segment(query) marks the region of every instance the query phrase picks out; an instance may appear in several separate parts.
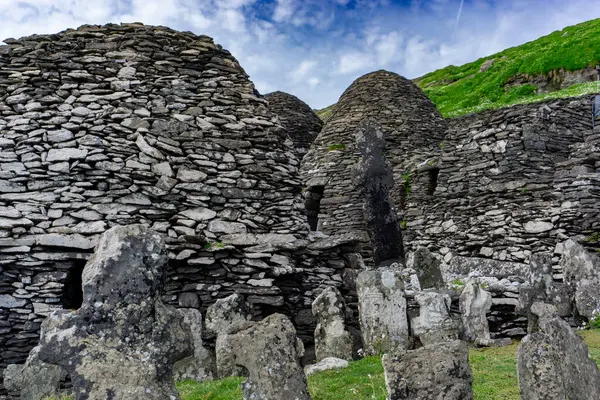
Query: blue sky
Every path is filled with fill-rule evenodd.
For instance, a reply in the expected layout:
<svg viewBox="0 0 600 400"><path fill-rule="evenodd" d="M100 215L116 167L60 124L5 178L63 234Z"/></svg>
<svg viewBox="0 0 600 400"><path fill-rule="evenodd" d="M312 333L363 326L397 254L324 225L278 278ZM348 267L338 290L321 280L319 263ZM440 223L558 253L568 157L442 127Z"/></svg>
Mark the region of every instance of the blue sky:
<svg viewBox="0 0 600 400"><path fill-rule="evenodd" d="M280 90L295 94L314 108L321 108L335 102L352 81L365 73L382 68L413 78L450 64L459 65L583 21L600 17L599 3L588 0L326 0L0 0L0 40L10 37L19 37L36 33L53 33L87 23L92 24L136 21L209 35L226 48L238 59L261 93Z"/></svg>

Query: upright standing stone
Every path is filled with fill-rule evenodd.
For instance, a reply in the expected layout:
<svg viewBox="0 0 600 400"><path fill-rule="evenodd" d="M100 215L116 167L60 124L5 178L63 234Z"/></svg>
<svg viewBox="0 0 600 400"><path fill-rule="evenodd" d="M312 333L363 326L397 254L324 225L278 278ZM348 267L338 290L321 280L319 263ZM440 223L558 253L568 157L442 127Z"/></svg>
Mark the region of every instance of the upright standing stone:
<svg viewBox="0 0 600 400"><path fill-rule="evenodd" d="M60 396L60 389L61 381L65 379L66 373L61 367L43 362L39 359L39 353L40 347L36 346L31 351L24 365L9 365L4 372L4 386L11 394L15 394L20 400L39 400L48 397L56 397Z"/></svg>
<svg viewBox="0 0 600 400"><path fill-rule="evenodd" d="M219 333L224 332L232 325L239 322L244 322L251 319L251 311L249 306L241 295L236 293L222 299L219 299L207 309L205 322L207 332L211 337L218 336Z"/></svg>
<svg viewBox="0 0 600 400"><path fill-rule="evenodd" d="M562 267L565 281L574 293L575 303L578 313L582 316L588 319L593 317L595 311L600 313L600 280L600 257L587 251L579 244L570 238L563 245L563 254L560 263Z"/></svg>
<svg viewBox="0 0 600 400"><path fill-rule="evenodd" d="M411 320L411 325L414 336L418 337L423 345L428 345L437 343L450 341L458 339L458 327L454 320L451 318L450 311L451 300L449 295L432 291L424 291L416 294L415 299L419 305L419 315Z"/></svg>
<svg viewBox="0 0 600 400"><path fill-rule="evenodd" d="M257 323L248 322L236 324L229 329L230 341L234 363L243 367L248 371L248 379L242 385L243 400L268 400L281 399L310 400L305 374L300 365L300 358L304 351L302 343L297 337L295 329L290 321L284 316L280 314L274 314Z"/></svg>
<svg viewBox="0 0 600 400"><path fill-rule="evenodd" d="M371 119L365 119L358 125L356 133L356 144L361 154L361 158L356 171L356 182L359 187L364 198L364 216L373 251L373 255L376 266L380 267L389 265L398 262L404 263L405 254L403 246L401 229L398 222L395 206L390 193L393 188L393 171L383 154L385 147L385 142L383 130L380 124Z"/></svg>
<svg viewBox="0 0 600 400"><path fill-rule="evenodd" d="M383 356L382 362L384 369L385 379L388 395L387 400L431 400L435 399L452 400L472 400L472 374L468 357L468 346L463 342L457 340L439 344L426 346L415 350L405 351L396 354L390 353Z"/></svg>
<svg viewBox="0 0 600 400"><path fill-rule="evenodd" d="M443 278L440 266L441 266L441 261L436 258L426 247L418 247L410 256L406 266L413 269L418 277L419 283L422 290L431 289L442 289L446 287Z"/></svg>
<svg viewBox="0 0 600 400"><path fill-rule="evenodd" d="M398 271L391 268L381 268L377 270L369 270L361 272L356 279L356 283L359 305L359 316L365 354L377 354L410 347L408 320L406 311L407 303L404 295L402 277Z"/></svg>
<svg viewBox="0 0 600 400"><path fill-rule="evenodd" d="M565 321L556 316L552 316L553 312L547 312L548 307L537 306L541 303L534 303L532 310L538 309L542 310L539 321L539 331L528 335L523 339L517 350L517 370L521 399L534 400L560 399L595 400L600 397L600 373L594 361L590 359L587 346Z"/></svg>
<svg viewBox="0 0 600 400"><path fill-rule="evenodd" d="M173 367L173 373L175 381L181 381L189 379L201 382L207 380L213 379L216 367L215 362L215 355L210 349L204 346L202 338L202 316L199 310L191 309L180 309L176 310L183 316L185 323L189 325L191 332L191 338L194 350L193 355L185 358L176 362Z"/></svg>
<svg viewBox="0 0 600 400"><path fill-rule="evenodd" d="M459 306L461 314L463 329L463 335L465 340L474 343L485 344L491 340L489 329L489 324L487 319L487 315L492 305L492 297L490 293L482 288L480 281L476 277L468 280L464 287L459 299Z"/></svg>
<svg viewBox="0 0 600 400"><path fill-rule="evenodd" d="M216 336L216 345L215 343L217 376L223 378L236 375L242 375L242 371L236 367L233 361L229 339L228 330L232 325L249 321L251 318L250 308L242 296L236 293L229 296L223 299L218 299L215 303L208 307L206 314L206 328L210 336Z"/></svg>
<svg viewBox="0 0 600 400"><path fill-rule="evenodd" d="M166 278L167 252L161 236L142 225L130 225L111 228L103 234L93 256L83 269L83 304L79 310L70 312L62 310L54 312L43 322L39 356L42 361L58 365L67 370L72 380L76 400L104 400L108 397L115 398L162 400L179 398L172 376L173 363L192 354L190 327L184 323L183 318L174 308L162 304L161 295Z"/></svg>
<svg viewBox="0 0 600 400"><path fill-rule="evenodd" d="M312 304L312 312L317 322L314 335L315 345L316 360L320 361L326 358L331 357L347 360L352 360L353 350L353 339L352 335L346 327L346 317L350 311L347 307L343 297L339 291L333 287L326 287Z"/></svg>

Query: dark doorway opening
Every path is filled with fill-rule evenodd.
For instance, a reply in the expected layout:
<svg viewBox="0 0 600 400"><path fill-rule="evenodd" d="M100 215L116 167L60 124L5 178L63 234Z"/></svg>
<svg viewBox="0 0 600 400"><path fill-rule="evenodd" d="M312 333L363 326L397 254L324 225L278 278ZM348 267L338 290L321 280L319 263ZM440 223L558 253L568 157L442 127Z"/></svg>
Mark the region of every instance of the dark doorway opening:
<svg viewBox="0 0 600 400"><path fill-rule="evenodd" d="M318 218L320 210L320 203L324 193L324 186L313 186L306 189L305 194L305 208L308 221L311 231L316 231L318 228Z"/></svg>
<svg viewBox="0 0 600 400"><path fill-rule="evenodd" d="M439 168L433 168L428 171L429 178L427 191L428 195L433 195L437 187L439 172L440 172Z"/></svg>
<svg viewBox="0 0 600 400"><path fill-rule="evenodd" d="M81 306L83 301L82 278L82 273L85 265L84 261L80 263L75 263L72 267L67 270L67 276L64 284L64 288L62 300L63 308L66 309L79 309Z"/></svg>

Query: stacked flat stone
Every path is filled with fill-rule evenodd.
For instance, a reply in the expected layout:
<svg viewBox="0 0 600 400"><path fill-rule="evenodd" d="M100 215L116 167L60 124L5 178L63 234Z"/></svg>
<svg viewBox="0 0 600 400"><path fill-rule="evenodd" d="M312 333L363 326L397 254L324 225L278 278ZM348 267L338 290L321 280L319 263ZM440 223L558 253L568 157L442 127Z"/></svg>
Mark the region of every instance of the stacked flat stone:
<svg viewBox="0 0 600 400"><path fill-rule="evenodd" d="M358 157L354 137L359 122L366 118L370 118L382 125L386 141L386 157L392 166L394 173L395 188L393 199L397 206L403 204L405 177L404 173L409 170L416 171L418 165L431 159L439 150L438 145L443 139L447 129L446 123L434 105L414 83L395 73L381 70L360 77L345 91L336 105L333 113L302 162L301 175L306 188L305 197L324 187L323 197L320 202L319 229L326 233L342 232L350 230L365 232L365 228L362 215L363 198L352 182L352 166L358 161Z"/></svg>
<svg viewBox="0 0 600 400"><path fill-rule="evenodd" d="M406 237L410 246L420 245L440 249L448 260L454 255L490 258L502 261L528 262L532 253L553 251L556 243L579 233L594 220L598 226L598 217L588 218L581 210L594 206L588 200L585 207L566 192L563 171L575 168L564 165L591 131L591 109L587 98L554 100L544 103L514 106L450 120L448 133L442 145L438 179L434 197L427 199L409 197L406 203L407 226ZM584 198L591 200L594 184L587 180L576 184L580 191L589 191ZM587 166L574 172L591 172ZM426 189L415 187L411 195ZM571 175L571 182L578 179ZM582 159L575 162L581 166Z"/></svg>
<svg viewBox="0 0 600 400"><path fill-rule="evenodd" d="M268 101L270 110L277 115L282 126L293 142L296 150L300 158L304 156L323 127L323 122L307 104L295 96L281 91L277 91L266 94L264 98Z"/></svg>
<svg viewBox="0 0 600 400"><path fill-rule="evenodd" d="M0 48L0 372L7 364L23 362L38 339L40 323L52 309L79 307L68 292L80 290L77 279L100 234L112 226L139 223L163 234L169 250L170 265L165 302L182 307L206 309L209 304L236 291L248 297L258 318L267 306L289 315L311 315L312 289L323 283L341 288L346 269L352 267L342 253L356 245L356 240L349 237L311 243L304 234L308 231L300 197L299 162L291 142L285 138L275 116L233 56L206 36L138 24L86 26L58 33L6 40ZM315 324L311 317L300 320L299 335L310 339Z"/></svg>

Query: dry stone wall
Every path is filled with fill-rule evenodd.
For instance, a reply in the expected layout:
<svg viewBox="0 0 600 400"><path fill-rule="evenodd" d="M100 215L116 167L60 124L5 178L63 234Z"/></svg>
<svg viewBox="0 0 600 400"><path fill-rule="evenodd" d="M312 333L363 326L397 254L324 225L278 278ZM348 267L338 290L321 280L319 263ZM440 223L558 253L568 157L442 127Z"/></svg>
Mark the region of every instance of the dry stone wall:
<svg viewBox="0 0 600 400"><path fill-rule="evenodd" d="M415 184L405 208L407 242L409 246L427 246L441 250L448 262L455 255L486 258L527 264L532 253L553 252L558 242L598 226L598 218L590 212L594 206L592 197L598 195L595 191L594 161L584 152L593 153L586 141L593 137L589 99L585 98L559 100L490 111L449 121L450 128L441 148L437 184L432 196L423 196L427 188Z"/></svg>
<svg viewBox="0 0 600 400"><path fill-rule="evenodd" d="M372 118L382 125L387 145L384 154L393 167L395 186L393 199L396 205L403 204L405 177L407 171L422 163L428 164L444 137L447 128L446 123L433 104L414 83L397 74L381 70L360 77L344 92L336 106L333 113L302 162L301 174L306 189L304 193L308 211L318 211L318 220L313 227L326 233L353 231L366 232L362 212L363 199L352 180L354 167L359 159L354 136L358 125L364 118Z"/></svg>
<svg viewBox="0 0 600 400"><path fill-rule="evenodd" d="M37 343L41 321L53 308L77 308L81 301L81 271L101 233L114 225L141 223L163 234L169 251L170 265L165 302L182 307L204 309L218 298L237 292L246 295L258 318L278 310L295 318L301 338L311 338L314 324L310 308L320 284L338 286L345 293L352 289L342 287L359 259L352 254L357 241L351 236L318 240L306 236L308 229L300 197L299 162L290 140L237 61L209 37L138 24L87 26L54 34L6 40L0 48L0 375L6 364L23 362L29 350Z"/></svg>
<svg viewBox="0 0 600 400"><path fill-rule="evenodd" d="M268 101L270 110L278 116L284 132L288 134L293 142L296 150L300 159L304 156L323 127L323 123L311 108L301 100L290 94L279 91L265 94L264 98Z"/></svg>

